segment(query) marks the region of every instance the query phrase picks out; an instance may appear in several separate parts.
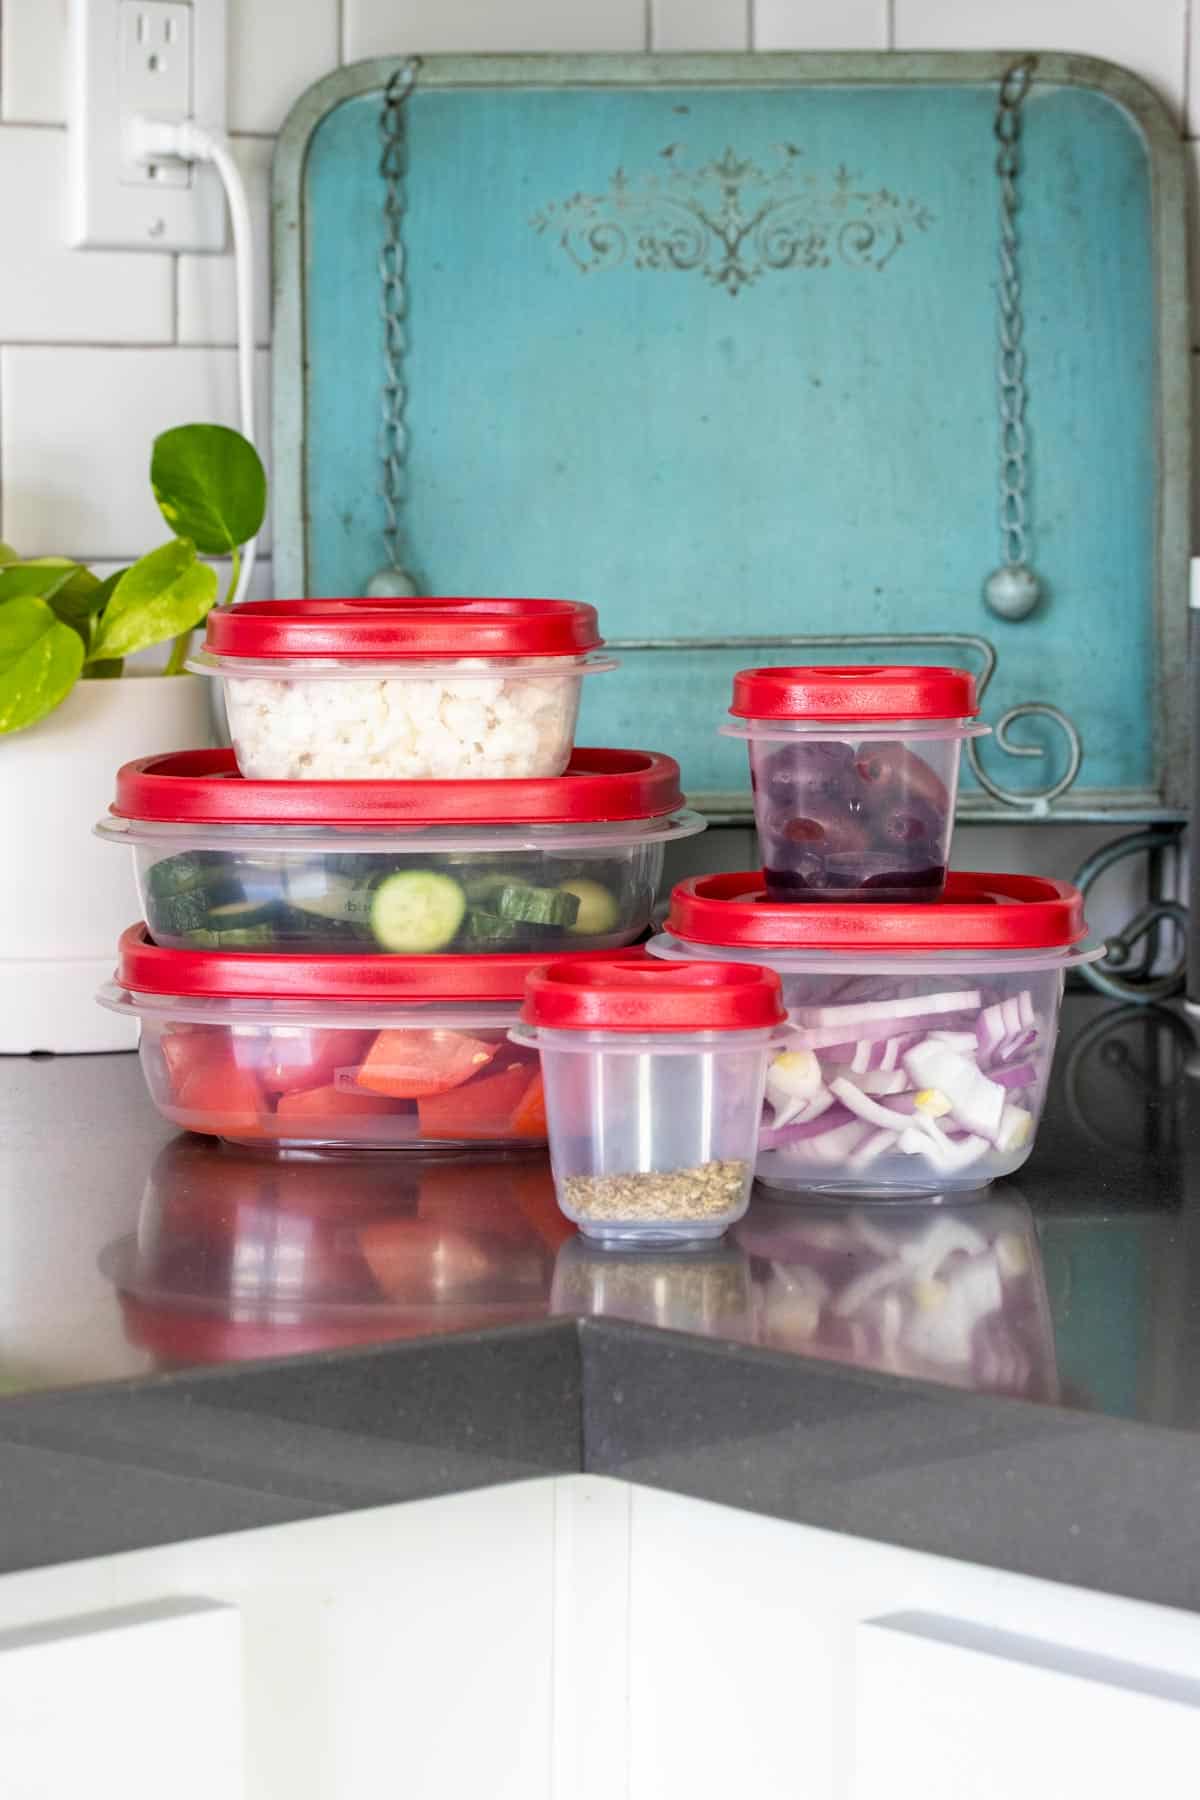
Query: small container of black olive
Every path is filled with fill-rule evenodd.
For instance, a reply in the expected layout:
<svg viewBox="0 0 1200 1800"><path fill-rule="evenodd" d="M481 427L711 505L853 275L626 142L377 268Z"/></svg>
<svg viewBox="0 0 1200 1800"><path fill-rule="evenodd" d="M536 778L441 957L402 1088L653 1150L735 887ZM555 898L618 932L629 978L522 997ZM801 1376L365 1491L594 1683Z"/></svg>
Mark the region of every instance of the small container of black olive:
<svg viewBox="0 0 1200 1800"><path fill-rule="evenodd" d="M812 666L750 669L736 674L730 723L721 727L723 734L746 738L767 898L774 902L935 901L944 893L963 740L989 730L977 722L978 702L973 675L960 669L919 666Z"/></svg>

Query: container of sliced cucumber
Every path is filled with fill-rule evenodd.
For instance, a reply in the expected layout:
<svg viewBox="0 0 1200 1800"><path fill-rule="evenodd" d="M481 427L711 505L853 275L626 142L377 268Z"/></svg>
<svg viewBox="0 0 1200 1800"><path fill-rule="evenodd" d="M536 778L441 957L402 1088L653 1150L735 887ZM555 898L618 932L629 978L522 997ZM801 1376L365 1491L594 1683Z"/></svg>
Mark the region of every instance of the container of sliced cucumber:
<svg viewBox="0 0 1200 1800"><path fill-rule="evenodd" d="M703 830L699 816L684 809L677 762L668 756L636 751L576 749L564 776L504 781L250 781L240 777L231 751L199 751L142 759L121 769L111 815L96 827L101 838L131 847L145 919L156 944L180 950L352 956L506 955L608 950L631 943L649 926L667 843Z"/></svg>

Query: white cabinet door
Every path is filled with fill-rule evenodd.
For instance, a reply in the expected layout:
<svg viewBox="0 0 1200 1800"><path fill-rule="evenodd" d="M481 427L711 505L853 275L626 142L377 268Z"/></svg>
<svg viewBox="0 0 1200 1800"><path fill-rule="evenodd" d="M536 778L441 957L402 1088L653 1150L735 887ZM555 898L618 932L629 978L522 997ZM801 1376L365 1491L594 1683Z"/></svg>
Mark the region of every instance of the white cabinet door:
<svg viewBox="0 0 1200 1800"><path fill-rule="evenodd" d="M901 1612L865 1622L857 1629L854 1800L1061 1800L1077 1794L1091 1800L1129 1800L1131 1793L1157 1797L1192 1792L1200 1759L1200 1680L943 1615Z"/></svg>
<svg viewBox="0 0 1200 1800"><path fill-rule="evenodd" d="M0 1632L0 1781L5 1800L66 1800L66 1796L120 1794L122 1800L208 1800L241 1800L243 1793L241 1624L236 1609L200 1600L174 1599L48 1621Z"/></svg>

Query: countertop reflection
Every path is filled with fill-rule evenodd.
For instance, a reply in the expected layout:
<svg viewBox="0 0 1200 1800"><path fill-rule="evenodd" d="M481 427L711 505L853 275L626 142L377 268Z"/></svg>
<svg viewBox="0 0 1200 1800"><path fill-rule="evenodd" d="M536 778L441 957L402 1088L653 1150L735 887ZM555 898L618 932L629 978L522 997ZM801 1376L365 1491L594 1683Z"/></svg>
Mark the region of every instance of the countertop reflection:
<svg viewBox="0 0 1200 1800"><path fill-rule="evenodd" d="M7 1278L0 1318L0 1381L10 1393L166 1369L234 1362L573 1316L619 1319L979 1391L1194 1428L1200 1421L1200 1184L1197 1178L1199 1081L1186 1073L1193 1040L1176 1011L1116 1007L1089 995L1068 998L1050 1102L1036 1152L1020 1178L945 1204L811 1204L756 1189L749 1214L721 1244L673 1251L610 1252L587 1243L559 1214L545 1157L326 1156L283 1161L164 1131L145 1098L133 1056L4 1060L0 1067L0 1217L5 1225Z"/></svg>

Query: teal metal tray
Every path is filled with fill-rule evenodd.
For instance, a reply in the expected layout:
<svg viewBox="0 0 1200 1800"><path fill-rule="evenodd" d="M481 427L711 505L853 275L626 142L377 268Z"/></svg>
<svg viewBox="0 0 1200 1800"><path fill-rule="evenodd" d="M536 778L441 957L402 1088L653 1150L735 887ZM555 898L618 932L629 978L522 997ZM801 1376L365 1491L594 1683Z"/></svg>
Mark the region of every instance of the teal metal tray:
<svg viewBox="0 0 1200 1800"><path fill-rule="evenodd" d="M678 753L691 798L718 817L747 810L744 747L717 736L733 670L750 660L787 661L805 644L862 661L917 633L907 656L930 660L995 654L985 717L1033 706L1008 739L1041 761L1014 762L992 741L963 794L963 816L1013 818L1013 807L1047 819L1176 820L1187 798L1184 698L1190 407L1183 152L1163 107L1133 75L1094 60L1041 55L1025 110L1020 230L1028 358L1032 556L1048 595L1027 621L1000 623L985 610L981 584L1000 559L997 522L995 102L1010 54L426 58L406 107L407 493L402 527L425 592L567 595L596 602L607 637L627 645L619 672L587 684L582 741L646 744ZM401 59L342 69L303 97L281 136L275 171L275 558L281 594L357 594L385 560L378 449L382 383L380 114L383 91ZM1076 727L1083 757L1072 786L1048 800L1032 797L1070 774L1063 730L1039 706L1060 708Z"/></svg>

